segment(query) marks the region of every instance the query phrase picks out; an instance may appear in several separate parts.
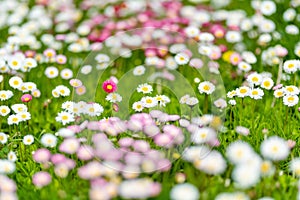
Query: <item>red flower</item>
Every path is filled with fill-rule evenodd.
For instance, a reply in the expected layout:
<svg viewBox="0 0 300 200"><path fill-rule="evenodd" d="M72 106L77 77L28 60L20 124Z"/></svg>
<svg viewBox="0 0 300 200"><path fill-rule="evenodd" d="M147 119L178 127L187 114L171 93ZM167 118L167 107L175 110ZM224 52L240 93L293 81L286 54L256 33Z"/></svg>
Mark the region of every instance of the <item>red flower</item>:
<svg viewBox="0 0 300 200"><path fill-rule="evenodd" d="M111 80L106 80L108 81L104 81L102 85L103 90L108 93L111 93L116 91L117 90L117 86L116 83Z"/></svg>

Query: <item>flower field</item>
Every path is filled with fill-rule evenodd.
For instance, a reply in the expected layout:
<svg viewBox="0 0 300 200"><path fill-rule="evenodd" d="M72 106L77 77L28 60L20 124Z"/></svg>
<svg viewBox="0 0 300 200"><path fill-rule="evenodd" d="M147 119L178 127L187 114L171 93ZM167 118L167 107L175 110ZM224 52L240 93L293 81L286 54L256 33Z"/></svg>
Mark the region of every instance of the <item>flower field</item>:
<svg viewBox="0 0 300 200"><path fill-rule="evenodd" d="M300 106L299 102L300 84L300 42L299 38L300 18L300 0L268 0L123 0L0 0L0 200L31 199L53 200L57 199L76 200L138 199L179 200L265 200L300 199Z"/></svg>

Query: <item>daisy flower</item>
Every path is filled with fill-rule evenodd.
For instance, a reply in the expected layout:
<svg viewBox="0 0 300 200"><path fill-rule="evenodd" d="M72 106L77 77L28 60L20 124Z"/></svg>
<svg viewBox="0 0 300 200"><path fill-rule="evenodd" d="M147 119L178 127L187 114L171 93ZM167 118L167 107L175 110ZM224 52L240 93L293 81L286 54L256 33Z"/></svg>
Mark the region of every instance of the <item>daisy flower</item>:
<svg viewBox="0 0 300 200"><path fill-rule="evenodd" d="M55 57L57 63L60 64L64 64L68 61L67 60L66 56L62 55L57 55L56 58Z"/></svg>
<svg viewBox="0 0 300 200"><path fill-rule="evenodd" d="M262 98L264 95L263 89L262 91L260 88L254 88L253 90L252 88L249 94L249 96L253 99L257 100L258 99L262 99Z"/></svg>
<svg viewBox="0 0 300 200"><path fill-rule="evenodd" d="M9 58L8 62L8 66L13 70L18 70L23 66L23 62L18 56L14 56L10 58Z"/></svg>
<svg viewBox="0 0 300 200"><path fill-rule="evenodd" d="M251 146L247 143L239 140L239 141L232 142L227 148L226 151L227 158L234 164L241 164L246 162L252 159L252 158L255 153Z"/></svg>
<svg viewBox="0 0 300 200"><path fill-rule="evenodd" d="M300 69L300 60L288 60L287 62L286 60L283 66L283 70L287 73L291 74L296 72L296 71Z"/></svg>
<svg viewBox="0 0 300 200"><path fill-rule="evenodd" d="M185 103L189 106L191 107L194 106L199 103L199 100L195 97L191 97L187 99Z"/></svg>
<svg viewBox="0 0 300 200"><path fill-rule="evenodd" d="M111 93L107 95L105 99L106 100L112 103L121 102L122 100L122 96L117 93Z"/></svg>
<svg viewBox="0 0 300 200"><path fill-rule="evenodd" d="M81 86L82 86L82 81L78 79L71 79L69 82L72 87L77 88Z"/></svg>
<svg viewBox="0 0 300 200"><path fill-rule="evenodd" d="M184 31L187 36L188 37L192 38L198 36L200 32L199 28L192 26L190 26L186 28L185 27Z"/></svg>
<svg viewBox="0 0 300 200"><path fill-rule="evenodd" d="M41 94L40 90L36 89L31 92L32 96L37 98L41 96Z"/></svg>
<svg viewBox="0 0 300 200"><path fill-rule="evenodd" d="M262 1L259 8L260 12L264 15L269 16L276 12L276 5L273 1L267 0L263 1Z"/></svg>
<svg viewBox="0 0 300 200"><path fill-rule="evenodd" d="M158 102L155 98L148 96L144 97L141 99L141 101L143 105L143 107L150 108L157 106Z"/></svg>
<svg viewBox="0 0 300 200"><path fill-rule="evenodd" d="M52 134L48 133L44 134L43 135L41 138L41 141L42 145L46 147L50 147L52 148L56 146L57 142L57 137Z"/></svg>
<svg viewBox="0 0 300 200"><path fill-rule="evenodd" d="M11 151L10 151L7 156L7 158L8 160L13 162L17 161L17 157L15 152Z"/></svg>
<svg viewBox="0 0 300 200"><path fill-rule="evenodd" d="M57 68L53 66L48 67L46 68L44 73L47 77L48 78L53 79L51 78L56 78L59 74L59 72Z"/></svg>
<svg viewBox="0 0 300 200"><path fill-rule="evenodd" d="M243 98L249 96L251 89L250 88L246 86L243 86L236 89L236 95L239 97Z"/></svg>
<svg viewBox="0 0 300 200"><path fill-rule="evenodd" d="M178 65L174 58L172 56L168 56L165 61L165 65L167 69L168 68L170 70L174 70L178 68Z"/></svg>
<svg viewBox="0 0 300 200"><path fill-rule="evenodd" d="M156 95L154 98L158 101L159 105L165 107L167 103L170 103L170 98L165 95Z"/></svg>
<svg viewBox="0 0 300 200"><path fill-rule="evenodd" d="M194 131L191 137L192 142L194 142L196 144L200 144L205 143L211 141L216 138L216 134L214 130L212 128L208 128L204 127L205 128L199 128Z"/></svg>
<svg viewBox="0 0 300 200"><path fill-rule="evenodd" d="M58 113L57 117L54 119L58 122L60 122L64 125L68 124L68 123L73 122L75 121L74 116L74 115L68 112L63 111L59 113Z"/></svg>
<svg viewBox="0 0 300 200"><path fill-rule="evenodd" d="M133 71L133 75L138 76L140 76L144 74L146 70L146 68L144 66L140 65L138 66L136 66Z"/></svg>
<svg viewBox="0 0 300 200"><path fill-rule="evenodd" d="M268 138L262 142L261 147L260 145L261 154L266 158L275 161L285 160L288 156L290 152L290 150L286 141L283 139L277 136L273 136L269 138Z"/></svg>
<svg viewBox="0 0 300 200"><path fill-rule="evenodd" d="M0 100L3 101L10 99L14 94L13 95L12 91L8 90L1 90L0 93Z"/></svg>
<svg viewBox="0 0 300 200"><path fill-rule="evenodd" d="M200 195L198 189L193 185L189 183L183 183L181 184L176 185L171 189L170 194L170 198L173 200L180 200L185 199L192 200L196 200L200 198Z"/></svg>
<svg viewBox="0 0 300 200"><path fill-rule="evenodd" d="M0 142L1 144L5 144L6 143L8 139L8 135L2 132L0 132Z"/></svg>
<svg viewBox="0 0 300 200"><path fill-rule="evenodd" d="M293 159L292 159L289 166L291 172L297 176L298 177L300 177L300 158L298 157Z"/></svg>
<svg viewBox="0 0 300 200"><path fill-rule="evenodd" d="M31 119L31 114L28 112L20 112L18 113L17 114L17 115L20 119L20 121L26 121Z"/></svg>
<svg viewBox="0 0 300 200"><path fill-rule="evenodd" d="M203 81L205 82L201 82L198 87L198 89L201 94L204 93L208 95L208 94L212 94L215 90L215 87L211 82L207 81Z"/></svg>
<svg viewBox="0 0 300 200"><path fill-rule="evenodd" d="M54 90L58 92L59 95L65 97L65 96L69 96L71 92L69 88L63 85L58 85L60 86L57 86Z"/></svg>
<svg viewBox="0 0 300 200"><path fill-rule="evenodd" d="M0 174L12 174L15 170L16 168L15 163L9 160L0 160Z"/></svg>
<svg viewBox="0 0 300 200"><path fill-rule="evenodd" d="M89 74L92 70L92 66L90 65L84 65L80 70L81 73L85 75Z"/></svg>
<svg viewBox="0 0 300 200"><path fill-rule="evenodd" d="M111 80L106 80L108 81L104 81L102 85L102 89L106 92L108 93L112 93L116 91L117 90L117 86L115 82Z"/></svg>
<svg viewBox="0 0 300 200"><path fill-rule="evenodd" d="M243 61L239 63L238 62L238 67L241 71L248 72L252 69L251 65Z"/></svg>
<svg viewBox="0 0 300 200"><path fill-rule="evenodd" d="M100 116L102 114L104 110L102 106L101 105L97 103L92 103L94 104L88 104L86 110L86 114L88 114L90 116Z"/></svg>
<svg viewBox="0 0 300 200"><path fill-rule="evenodd" d="M99 63L106 63L110 61L109 55L108 57L106 54L98 54L95 58L95 60Z"/></svg>
<svg viewBox="0 0 300 200"><path fill-rule="evenodd" d="M262 81L262 76L259 74L255 72L255 73L250 74L247 78L247 81L252 85L260 85Z"/></svg>
<svg viewBox="0 0 300 200"><path fill-rule="evenodd" d="M21 120L19 116L17 115L13 115L15 114L11 115L10 115L7 120L8 125L10 125L14 124L18 125Z"/></svg>
<svg viewBox="0 0 300 200"><path fill-rule="evenodd" d="M179 102L181 103L179 104L186 104L187 101L190 97L191 96L187 94L187 95L182 96Z"/></svg>
<svg viewBox="0 0 300 200"><path fill-rule="evenodd" d="M264 78L262 81L261 85L260 86L265 89L270 90L274 85L274 81L270 78L266 77L268 78Z"/></svg>
<svg viewBox="0 0 300 200"><path fill-rule="evenodd" d="M1 116L5 116L9 114L11 110L10 109L8 106L2 105L4 106L0 106L0 114Z"/></svg>
<svg viewBox="0 0 300 200"><path fill-rule="evenodd" d="M289 106L287 107L291 107L297 105L299 101L299 97L296 95L287 95L283 97L283 101L284 105Z"/></svg>
<svg viewBox="0 0 300 200"><path fill-rule="evenodd" d="M132 106L132 110L133 109L137 112L141 112L144 108L143 103L140 101L136 102L134 102Z"/></svg>
<svg viewBox="0 0 300 200"><path fill-rule="evenodd" d="M227 42L232 43L240 42L242 39L242 35L237 31L228 31L225 36Z"/></svg>
<svg viewBox="0 0 300 200"><path fill-rule="evenodd" d="M275 98L279 98L284 96L285 92L284 93L284 89L278 89L276 90L275 90L273 94Z"/></svg>
<svg viewBox="0 0 300 200"><path fill-rule="evenodd" d="M271 161L265 160L266 161L262 161L260 167L260 172L262 176L269 176L274 174L275 170L275 168Z"/></svg>
<svg viewBox="0 0 300 200"><path fill-rule="evenodd" d="M299 94L299 90L296 86L292 85L288 86L285 86L284 89L286 95L298 95Z"/></svg>
<svg viewBox="0 0 300 200"><path fill-rule="evenodd" d="M142 84L140 84L137 88L137 92L141 93L142 92L144 94L148 94L152 92L153 90L152 86L146 83Z"/></svg>
<svg viewBox="0 0 300 200"><path fill-rule="evenodd" d="M41 188L50 184L52 179L51 175L47 172L46 172L40 171L42 172L38 172L33 175L32 180L33 184L38 188Z"/></svg>
<svg viewBox="0 0 300 200"><path fill-rule="evenodd" d="M29 145L33 144L34 140L34 137L31 135L27 135L23 137L23 141L24 145Z"/></svg>
<svg viewBox="0 0 300 200"><path fill-rule="evenodd" d="M73 77L73 73L71 69L66 68L64 69L60 72L60 75L62 79L66 79L67 80L72 78Z"/></svg>
<svg viewBox="0 0 300 200"><path fill-rule="evenodd" d="M188 63L190 58L189 57L187 54L183 53L178 53L174 58L177 64L180 65L184 65Z"/></svg>
<svg viewBox="0 0 300 200"><path fill-rule="evenodd" d="M16 76L14 76L9 79L9 84L12 88L16 89L20 87L23 83L23 81L20 77Z"/></svg>
<svg viewBox="0 0 300 200"><path fill-rule="evenodd" d="M22 102L26 102L26 103L31 101L32 100L32 96L29 94L24 94L23 96L22 94L21 100Z"/></svg>
<svg viewBox="0 0 300 200"><path fill-rule="evenodd" d="M232 91L227 92L227 96L228 98L232 98L236 96L237 94L236 90L232 90Z"/></svg>
<svg viewBox="0 0 300 200"><path fill-rule="evenodd" d="M55 57L56 53L54 49L47 49L42 53L48 58L50 58Z"/></svg>

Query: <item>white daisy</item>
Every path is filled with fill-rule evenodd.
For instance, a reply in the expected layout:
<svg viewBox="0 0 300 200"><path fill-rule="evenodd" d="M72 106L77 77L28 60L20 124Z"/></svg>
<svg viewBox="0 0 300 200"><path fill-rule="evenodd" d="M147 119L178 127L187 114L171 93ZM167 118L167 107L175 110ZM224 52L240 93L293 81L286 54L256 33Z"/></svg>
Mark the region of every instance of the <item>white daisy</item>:
<svg viewBox="0 0 300 200"><path fill-rule="evenodd" d="M17 114L17 115L20 119L20 121L26 121L31 119L31 114L28 112L20 112L18 113Z"/></svg>
<svg viewBox="0 0 300 200"><path fill-rule="evenodd" d="M41 138L41 141L42 145L46 147L50 147L52 148L56 146L57 142L57 137L52 134L48 133L44 134L43 135Z"/></svg>
<svg viewBox="0 0 300 200"><path fill-rule="evenodd" d="M154 98L158 101L159 105L165 107L167 103L170 103L170 98L165 95L156 95Z"/></svg>
<svg viewBox="0 0 300 200"><path fill-rule="evenodd" d="M170 194L170 198L173 200L184 200L182 199L191 200L198 200L200 196L198 189L193 185L189 183L184 183L176 185L171 189Z"/></svg>
<svg viewBox="0 0 300 200"><path fill-rule="evenodd" d="M262 76L259 74L255 72L255 73L250 74L247 78L247 80L251 85L255 85L257 86L261 84L262 80Z"/></svg>
<svg viewBox="0 0 300 200"><path fill-rule="evenodd" d="M105 99L106 100L112 103L121 102L122 100L122 96L117 93L111 93L107 95Z"/></svg>
<svg viewBox="0 0 300 200"><path fill-rule="evenodd" d="M277 136L272 136L263 141L260 147L261 153L265 158L275 161L285 160L288 156L290 152L290 150L286 141L283 139Z"/></svg>
<svg viewBox="0 0 300 200"><path fill-rule="evenodd" d="M279 98L284 96L285 92L284 93L284 89L278 89L276 90L275 90L273 94L275 98Z"/></svg>
<svg viewBox="0 0 300 200"><path fill-rule="evenodd" d="M8 125L10 125L14 124L18 125L21 120L19 116L17 115L13 115L15 114L11 115L10 115L7 120Z"/></svg>
<svg viewBox="0 0 300 200"><path fill-rule="evenodd" d="M144 96L141 100L142 103L144 107L149 108L151 108L157 106L158 102L155 98L147 96L145 98Z"/></svg>
<svg viewBox="0 0 300 200"><path fill-rule="evenodd" d="M2 160L4 159L0 160L0 174L12 174L15 170L16 168L15 163L9 160Z"/></svg>
<svg viewBox="0 0 300 200"><path fill-rule="evenodd" d="M11 106L12 110L16 113L25 112L29 111L28 110L27 106L24 104L15 104Z"/></svg>
<svg viewBox="0 0 300 200"><path fill-rule="evenodd" d="M212 83L208 81L203 81L205 82L201 82L198 87L198 89L201 94L203 93L207 94L211 94L215 91L215 87Z"/></svg>
<svg viewBox="0 0 300 200"><path fill-rule="evenodd" d="M262 14L267 15L265 16L269 16L276 12L276 5L273 1L267 0L263 1L262 1L259 8Z"/></svg>
<svg viewBox="0 0 300 200"><path fill-rule="evenodd" d="M11 151L10 151L7 156L7 158L8 160L13 162L17 161L17 157L15 152Z"/></svg>
<svg viewBox="0 0 300 200"><path fill-rule="evenodd" d="M64 69L60 72L60 75L62 79L66 79L67 80L72 78L73 77L73 73L71 69L66 68Z"/></svg>
<svg viewBox="0 0 300 200"><path fill-rule="evenodd" d="M249 96L251 89L250 88L246 86L243 86L236 89L236 95L239 97L243 98Z"/></svg>
<svg viewBox="0 0 300 200"><path fill-rule="evenodd" d="M208 128L204 127L205 128L199 128L194 131L191 137L192 142L194 142L196 144L200 144L205 143L211 141L216 138L216 133L212 128Z"/></svg>
<svg viewBox="0 0 300 200"><path fill-rule="evenodd" d="M0 106L0 114L1 116L5 116L9 114L11 110L10 109L8 106L2 105L4 106Z"/></svg>
<svg viewBox="0 0 300 200"><path fill-rule="evenodd" d="M53 66L49 66L51 67L47 67L45 70L45 72L44 72L47 77L48 78L52 78L50 79L55 78L58 76L59 72L57 68Z"/></svg>
<svg viewBox="0 0 300 200"><path fill-rule="evenodd" d="M289 86L285 86L284 89L286 95L298 95L299 93L299 88L295 87L297 86L291 85Z"/></svg>
<svg viewBox="0 0 300 200"><path fill-rule="evenodd" d="M227 158L234 164L239 164L244 163L252 159L253 155L255 154L252 148L248 143L241 141L237 141L233 142L227 147L226 152Z"/></svg>
<svg viewBox="0 0 300 200"><path fill-rule="evenodd" d="M238 67L241 71L248 72L252 69L251 65L243 61L239 63L238 66Z"/></svg>
<svg viewBox="0 0 300 200"><path fill-rule="evenodd" d="M291 74L291 73L295 73L296 71L300 69L300 60L288 60L284 62L283 68L285 72Z"/></svg>
<svg viewBox="0 0 300 200"><path fill-rule="evenodd" d="M295 158L291 160L289 168L290 168L290 171L298 177L300 177L300 158L298 157L296 158Z"/></svg>
<svg viewBox="0 0 300 200"><path fill-rule="evenodd" d="M54 119L58 122L60 122L64 125L67 124L71 122L74 122L75 121L74 116L74 115L68 112L63 111L59 113L58 113L57 117Z"/></svg>
<svg viewBox="0 0 300 200"><path fill-rule="evenodd" d="M198 36L200 32L199 28L192 26L190 26L186 28L185 27L184 31L187 36L187 37L191 37L192 38Z"/></svg>
<svg viewBox="0 0 300 200"><path fill-rule="evenodd" d="M274 85L274 81L270 78L266 77L268 78L263 78L262 82L260 86L265 89L270 90Z"/></svg>
<svg viewBox="0 0 300 200"><path fill-rule="evenodd" d="M103 108L100 104L96 103L92 103L94 104L88 104L86 108L86 114L88 114L90 116L99 116L103 113L104 109Z"/></svg>
<svg viewBox="0 0 300 200"><path fill-rule="evenodd" d="M255 100L259 99L263 99L262 98L264 95L263 89L262 91L260 88L253 88L253 90L252 88L249 94L249 96L253 99L257 99Z"/></svg>
<svg viewBox="0 0 300 200"><path fill-rule="evenodd" d="M135 67L133 71L133 74L136 76L140 76L144 74L146 69L144 66L140 65L136 67Z"/></svg>
<svg viewBox="0 0 300 200"><path fill-rule="evenodd" d="M146 83L142 84L137 87L137 92L142 92L144 94L148 94L152 92L153 90L152 86Z"/></svg>
<svg viewBox="0 0 300 200"><path fill-rule="evenodd" d="M30 145L34 142L34 138L33 135L27 135L23 137L23 141L24 145Z"/></svg>
<svg viewBox="0 0 300 200"><path fill-rule="evenodd" d="M187 54L183 53L179 53L177 54L176 54L174 58L177 64L180 65L184 65L188 63L190 58L189 57Z"/></svg>
<svg viewBox="0 0 300 200"><path fill-rule="evenodd" d="M20 77L16 76L14 76L9 79L9 84L12 88L16 89L20 87L23 83L23 81Z"/></svg>
<svg viewBox="0 0 300 200"><path fill-rule="evenodd" d="M283 101L284 105L289 106L287 107L291 107L297 105L299 101L299 97L296 95L287 95L283 97Z"/></svg>
<svg viewBox="0 0 300 200"><path fill-rule="evenodd" d="M141 112L142 111L144 107L142 102L140 101L136 102L134 102L132 106L132 110L133 109L137 112Z"/></svg>
<svg viewBox="0 0 300 200"><path fill-rule="evenodd" d="M0 132L0 142L1 144L5 144L6 143L8 139L8 135L2 132Z"/></svg>

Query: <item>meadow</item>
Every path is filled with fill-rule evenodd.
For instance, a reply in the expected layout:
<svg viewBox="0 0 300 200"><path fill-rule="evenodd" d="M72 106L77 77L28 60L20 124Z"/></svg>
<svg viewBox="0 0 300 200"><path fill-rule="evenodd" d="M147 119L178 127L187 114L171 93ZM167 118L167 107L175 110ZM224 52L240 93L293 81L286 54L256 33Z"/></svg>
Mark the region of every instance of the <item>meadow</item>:
<svg viewBox="0 0 300 200"><path fill-rule="evenodd" d="M0 200L21 199L66 199L79 200L83 199L100 200L113 199L232 200L244 200L300 199L300 123L300 108L299 99L300 81L299 0L254 0L250 1L218 0L156 0L152 1L140 0L84 0L80 1L68 0L1 0L0 8Z"/></svg>

